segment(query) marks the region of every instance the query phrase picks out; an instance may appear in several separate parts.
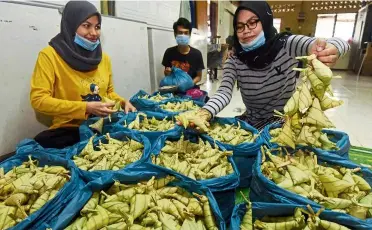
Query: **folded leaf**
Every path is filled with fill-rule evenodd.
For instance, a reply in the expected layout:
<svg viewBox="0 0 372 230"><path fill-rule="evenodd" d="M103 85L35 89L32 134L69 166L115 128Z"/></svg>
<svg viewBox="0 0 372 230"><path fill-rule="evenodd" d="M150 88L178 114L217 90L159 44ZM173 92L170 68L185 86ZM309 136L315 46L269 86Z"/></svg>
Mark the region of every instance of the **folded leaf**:
<svg viewBox="0 0 372 230"><path fill-rule="evenodd" d="M313 100L307 84L305 81L301 86L300 88L299 105L299 111L303 114L305 113L312 104L312 102Z"/></svg>
<svg viewBox="0 0 372 230"><path fill-rule="evenodd" d="M316 97L313 101L312 107L309 110L307 117L301 119L300 121L304 124L308 124L315 125L322 128L331 128L335 126L329 121L329 120L321 109L319 101Z"/></svg>
<svg viewBox="0 0 372 230"><path fill-rule="evenodd" d="M101 117L98 121L93 124L89 125L89 127L99 132L100 133L102 133L102 131L104 123L104 119L102 118Z"/></svg>
<svg viewBox="0 0 372 230"><path fill-rule="evenodd" d="M298 91L297 90L287 102L285 106L284 107L284 112L286 115L291 116L295 114L298 110L299 106L299 102L300 92Z"/></svg>
<svg viewBox="0 0 372 230"><path fill-rule="evenodd" d="M334 100L330 98L326 95L325 94L323 98L320 102L320 103L322 110L325 110L333 108L339 106L343 104L343 101L341 100Z"/></svg>
<svg viewBox="0 0 372 230"><path fill-rule="evenodd" d="M278 144L282 146L288 146L292 148L293 149L295 149L295 144L293 138L293 133L291 127L291 118L288 117L286 120L280 133L277 137L272 138L270 142L273 142Z"/></svg>

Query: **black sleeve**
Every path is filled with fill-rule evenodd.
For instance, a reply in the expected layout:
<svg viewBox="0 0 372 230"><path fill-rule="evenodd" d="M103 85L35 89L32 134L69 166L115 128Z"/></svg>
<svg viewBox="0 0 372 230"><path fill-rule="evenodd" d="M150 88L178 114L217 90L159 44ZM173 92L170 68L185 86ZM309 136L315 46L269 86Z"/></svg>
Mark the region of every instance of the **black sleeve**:
<svg viewBox="0 0 372 230"><path fill-rule="evenodd" d="M162 65L165 67L172 67L169 49L167 49L164 54L162 62Z"/></svg>
<svg viewBox="0 0 372 230"><path fill-rule="evenodd" d="M202 69L206 69L205 68L203 60L202 54L199 50L198 52L198 56L197 61L198 59L198 65L196 69L198 72L204 70Z"/></svg>

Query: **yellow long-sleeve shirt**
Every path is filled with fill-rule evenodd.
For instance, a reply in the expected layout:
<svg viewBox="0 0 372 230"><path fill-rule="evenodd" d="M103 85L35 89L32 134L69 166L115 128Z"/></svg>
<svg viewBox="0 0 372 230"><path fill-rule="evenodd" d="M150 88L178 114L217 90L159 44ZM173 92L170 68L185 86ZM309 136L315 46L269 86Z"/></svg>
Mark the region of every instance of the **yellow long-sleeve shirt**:
<svg viewBox="0 0 372 230"><path fill-rule="evenodd" d="M111 62L107 54L103 54L102 59L96 70L88 72L80 72L73 69L63 60L50 45L42 50L39 54L31 81L30 101L32 106L36 111L53 117L53 125L49 128L70 127L79 126L83 120L87 117L86 111L87 101L100 101L103 97L107 97L113 100L125 100L114 92L112 77Z"/></svg>

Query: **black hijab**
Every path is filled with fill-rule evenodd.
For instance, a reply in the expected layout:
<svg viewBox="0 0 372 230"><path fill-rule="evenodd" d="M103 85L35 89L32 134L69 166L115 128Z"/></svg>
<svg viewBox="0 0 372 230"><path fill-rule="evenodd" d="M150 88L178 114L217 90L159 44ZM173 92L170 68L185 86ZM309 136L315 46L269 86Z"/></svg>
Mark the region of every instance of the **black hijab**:
<svg viewBox="0 0 372 230"><path fill-rule="evenodd" d="M287 39L290 34L286 32L282 33L278 33L273 25L273 16L272 11L270 7L266 1L241 1L240 5L237 9L235 13L233 22L234 24L234 46L238 58L249 67L257 69L262 69L271 64L279 52L285 44ZM262 24L265 37L266 41L264 45L254 50L247 52L243 50L238 40L236 28L238 15L241 10L248 10L252 12L257 15Z"/></svg>
<svg viewBox="0 0 372 230"><path fill-rule="evenodd" d="M75 43L74 42L76 31L81 24L87 19L94 15L97 15L101 24L101 16L94 5L87 1L69 1L66 5L63 11L61 22L61 28L60 33L53 38L49 43L69 66L74 69L78 71L84 72L88 72L96 69L102 58L102 49L100 44L94 51L86 50Z"/></svg>

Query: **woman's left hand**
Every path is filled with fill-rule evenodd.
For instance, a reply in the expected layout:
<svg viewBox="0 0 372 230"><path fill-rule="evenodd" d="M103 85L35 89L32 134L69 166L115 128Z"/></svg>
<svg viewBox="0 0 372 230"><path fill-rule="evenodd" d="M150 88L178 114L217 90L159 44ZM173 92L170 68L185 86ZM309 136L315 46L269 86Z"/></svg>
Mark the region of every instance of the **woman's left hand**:
<svg viewBox="0 0 372 230"><path fill-rule="evenodd" d="M332 67L337 61L339 57L339 53L337 48L333 45L329 43L328 43L323 39L317 39L316 41L311 48L311 54L315 54L317 55L317 59L326 65L330 67Z"/></svg>
<svg viewBox="0 0 372 230"><path fill-rule="evenodd" d="M129 101L124 101L126 102L122 102L121 106L123 110L124 108L125 113L132 112L136 112L137 110Z"/></svg>

